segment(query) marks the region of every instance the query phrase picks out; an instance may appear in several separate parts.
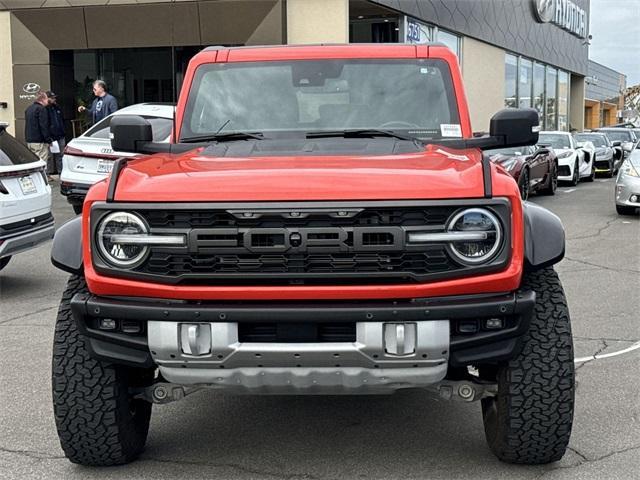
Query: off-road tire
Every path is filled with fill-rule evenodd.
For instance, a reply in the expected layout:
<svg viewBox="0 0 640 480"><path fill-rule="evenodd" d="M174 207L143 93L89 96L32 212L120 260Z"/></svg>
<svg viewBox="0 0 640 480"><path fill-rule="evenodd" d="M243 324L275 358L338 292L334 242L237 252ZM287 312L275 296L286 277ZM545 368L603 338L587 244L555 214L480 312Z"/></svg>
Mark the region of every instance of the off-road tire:
<svg viewBox="0 0 640 480"><path fill-rule="evenodd" d="M7 257L0 258L0 270L2 270L8 264L11 259L11 256L5 256Z"/></svg>
<svg viewBox="0 0 640 480"><path fill-rule="evenodd" d="M627 216L634 215L636 211L636 207L619 205L616 205L616 210L619 215L623 215Z"/></svg>
<svg viewBox="0 0 640 480"><path fill-rule="evenodd" d="M498 386L498 396L482 399L482 406L486 438L490 448L500 460L511 463L530 464L543 464L560 460L564 454L570 439L573 417L575 388L574 355L569 314L564 293L556 272L551 267L525 274L522 288L536 291L536 303L529 330L523 340L522 350L511 360L497 368L496 375Z"/></svg>
<svg viewBox="0 0 640 480"><path fill-rule="evenodd" d="M83 205L81 204L72 204L72 207L75 214L78 215L82 214L83 209Z"/></svg>
<svg viewBox="0 0 640 480"><path fill-rule="evenodd" d="M84 335L79 331L72 316L70 301L76 293L88 292L83 276L70 276L58 312L54 337L52 371L52 384L54 415L61 446L66 456L71 462L91 466L102 466L122 464L132 461L143 451L148 431L152 404L142 400L131 398L129 387L142 385L153 380L153 371L127 368L96 360L89 355Z"/></svg>

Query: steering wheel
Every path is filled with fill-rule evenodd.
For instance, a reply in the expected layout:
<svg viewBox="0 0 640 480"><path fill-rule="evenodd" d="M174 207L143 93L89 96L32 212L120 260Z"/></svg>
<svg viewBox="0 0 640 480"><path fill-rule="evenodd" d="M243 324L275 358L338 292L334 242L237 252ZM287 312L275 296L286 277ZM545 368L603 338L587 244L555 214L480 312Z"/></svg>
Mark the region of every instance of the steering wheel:
<svg viewBox="0 0 640 480"><path fill-rule="evenodd" d="M395 127L402 128L414 129L418 129L422 128L418 125L413 123L401 121L390 121L385 123L378 126L378 128L383 129L393 128Z"/></svg>

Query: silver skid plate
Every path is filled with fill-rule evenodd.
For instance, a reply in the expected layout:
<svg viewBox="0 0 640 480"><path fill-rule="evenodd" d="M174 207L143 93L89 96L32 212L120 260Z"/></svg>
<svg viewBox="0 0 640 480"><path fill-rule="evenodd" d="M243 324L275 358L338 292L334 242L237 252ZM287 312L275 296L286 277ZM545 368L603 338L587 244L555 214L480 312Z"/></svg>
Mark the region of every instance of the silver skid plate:
<svg viewBox="0 0 640 480"><path fill-rule="evenodd" d="M389 393L402 388L426 387L442 380L446 376L449 351L449 322L445 320L405 323L362 322L356 324L356 341L335 343L253 343L239 342L237 323L209 323L193 324L159 321L148 321L149 349L163 376L169 382L184 385L202 385L249 393L337 394L342 393Z"/></svg>

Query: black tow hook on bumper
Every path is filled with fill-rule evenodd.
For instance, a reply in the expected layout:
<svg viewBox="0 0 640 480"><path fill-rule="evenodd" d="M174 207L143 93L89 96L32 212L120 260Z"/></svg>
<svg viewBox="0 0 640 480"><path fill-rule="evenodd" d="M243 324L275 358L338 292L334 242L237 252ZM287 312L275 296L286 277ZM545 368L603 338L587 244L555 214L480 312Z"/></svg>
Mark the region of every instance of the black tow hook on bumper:
<svg viewBox="0 0 640 480"><path fill-rule="evenodd" d="M148 348L146 326L148 320L191 323L216 322L245 324L316 323L328 322L341 323L376 322L395 323L437 320L450 320L450 349L449 362L452 367L497 363L512 357L518 351L521 337L527 332L536 297L533 291L519 291L514 293L447 297L392 301L278 302L247 302L243 303L195 302L147 299L100 297L88 294L77 294L70 303L79 330L88 337L88 347L95 358L119 364L148 368L154 365Z"/></svg>

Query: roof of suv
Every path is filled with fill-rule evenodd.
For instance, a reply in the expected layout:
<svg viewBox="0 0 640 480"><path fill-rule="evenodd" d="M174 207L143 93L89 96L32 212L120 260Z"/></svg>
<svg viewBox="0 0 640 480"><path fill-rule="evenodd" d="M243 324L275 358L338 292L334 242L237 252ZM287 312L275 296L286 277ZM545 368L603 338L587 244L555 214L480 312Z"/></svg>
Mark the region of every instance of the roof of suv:
<svg viewBox="0 0 640 480"><path fill-rule="evenodd" d="M345 47L345 46L358 48L365 47L373 48L396 47L400 45L416 46L413 44L383 43L359 43L355 44L335 43L313 43L311 44L294 44L280 45L234 46L208 46L201 51L241 50L247 49L280 48L284 49L297 48L335 47ZM447 47L444 43L438 42L427 42L419 45L424 46L436 46Z"/></svg>
<svg viewBox="0 0 640 480"><path fill-rule="evenodd" d="M441 43L413 44L389 43L358 43L356 44L323 44L250 46L228 47L214 46L205 48L193 57L191 61L194 65L203 63L249 61L305 60L336 58L426 58L430 56L428 52L431 47L439 50L437 57L441 58L448 57L455 58L455 54L445 45Z"/></svg>

